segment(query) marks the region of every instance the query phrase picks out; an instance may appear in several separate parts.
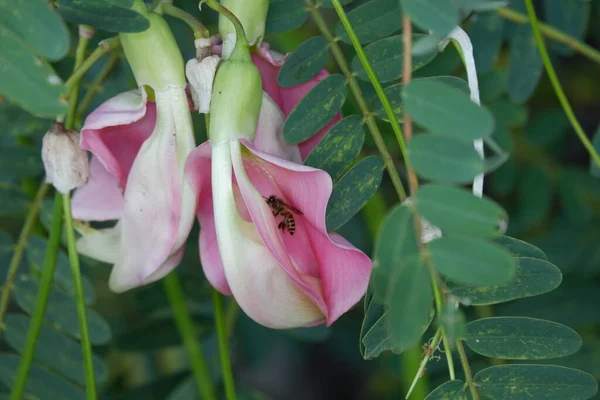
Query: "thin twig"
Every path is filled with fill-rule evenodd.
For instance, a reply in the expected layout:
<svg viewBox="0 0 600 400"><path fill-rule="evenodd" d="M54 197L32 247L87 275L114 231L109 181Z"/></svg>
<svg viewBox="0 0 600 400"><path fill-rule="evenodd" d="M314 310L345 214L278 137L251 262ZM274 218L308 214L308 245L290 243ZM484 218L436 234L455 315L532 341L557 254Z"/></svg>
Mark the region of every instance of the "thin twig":
<svg viewBox="0 0 600 400"><path fill-rule="evenodd" d="M542 37L538 20L533 4L531 0L525 0L529 18L537 46L547 73L554 90L565 113L572 126L580 140L596 164L600 167L600 158L593 145L583 130L576 117L565 94L552 64L547 50Z"/></svg>
<svg viewBox="0 0 600 400"><path fill-rule="evenodd" d="M3 322L9 303L11 293L14 287L14 281L23 256L27 241L37 219L39 211L50 186L46 183L42 183L39 188L32 204L31 205L24 224L14 249L13 255L10 262L5 282L0 295L0 338L4 327Z"/></svg>
<svg viewBox="0 0 600 400"><path fill-rule="evenodd" d="M69 77L65 83L65 86L69 89L78 81L101 56L110 51L120 46L120 40L117 36L112 38L101 41L96 49L86 58L78 69Z"/></svg>
<svg viewBox="0 0 600 400"><path fill-rule="evenodd" d="M562 43L583 55L596 63L600 63L600 52L592 47L561 31L549 25L540 22L539 26L542 33L551 40ZM508 8L501 8L495 11L503 18L519 24L524 24L529 22L528 16Z"/></svg>

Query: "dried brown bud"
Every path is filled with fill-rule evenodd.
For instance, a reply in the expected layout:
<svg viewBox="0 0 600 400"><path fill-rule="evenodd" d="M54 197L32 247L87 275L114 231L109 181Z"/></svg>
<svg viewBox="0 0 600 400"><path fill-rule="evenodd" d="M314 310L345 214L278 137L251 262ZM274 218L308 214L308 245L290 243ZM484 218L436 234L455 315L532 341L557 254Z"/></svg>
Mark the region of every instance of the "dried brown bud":
<svg viewBox="0 0 600 400"><path fill-rule="evenodd" d="M79 133L72 130L65 130L62 124L56 122L52 129L47 131L43 138L42 153L42 158L46 173L46 182L51 183L60 193L67 194L72 189L83 186L87 182L89 174L88 161L88 155L79 145Z"/></svg>

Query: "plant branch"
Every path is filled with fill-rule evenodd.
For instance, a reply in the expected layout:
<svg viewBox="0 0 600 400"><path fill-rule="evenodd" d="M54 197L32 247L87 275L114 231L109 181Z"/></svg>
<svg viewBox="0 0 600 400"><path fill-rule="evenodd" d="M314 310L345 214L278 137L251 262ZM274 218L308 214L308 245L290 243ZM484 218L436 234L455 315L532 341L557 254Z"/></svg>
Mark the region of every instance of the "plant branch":
<svg viewBox="0 0 600 400"><path fill-rule="evenodd" d="M214 289L212 289L213 293L212 297L213 299L214 314L219 347L220 358L226 395L226 400L235 400L237 399L233 377L228 346L228 338L226 330L225 320L222 306L221 295Z"/></svg>
<svg viewBox="0 0 600 400"><path fill-rule="evenodd" d="M197 341L197 337L193 321L186 304L179 278L174 271L162 279L166 293L172 309L175 321L187 352L198 391L201 399L206 400L216 400L217 398L212 383L209 372L200 347Z"/></svg>
<svg viewBox="0 0 600 400"><path fill-rule="evenodd" d="M550 39L562 43L583 55L596 63L600 63L600 52L592 47L561 31L549 25L540 22L539 27L541 32ZM501 8L496 10L497 14L503 18L516 23L524 24L529 22L527 15L520 13L508 8Z"/></svg>
<svg viewBox="0 0 600 400"><path fill-rule="evenodd" d="M457 348L461 362L462 367L465 375L465 382L469 387L473 400L481 400L475 386L473 383L473 377L471 369L462 342L459 340L457 340L456 343Z"/></svg>
<svg viewBox="0 0 600 400"><path fill-rule="evenodd" d="M112 37L114 38L107 39L100 42L98 46L82 63L80 67L75 70L65 83L66 89L71 89L81 78L89 69L101 56L110 51L120 46L120 41L118 37Z"/></svg>
<svg viewBox="0 0 600 400"><path fill-rule="evenodd" d="M330 31L326 22L321 15L319 11L319 7L315 5L313 0L305 0L305 4L315 23L329 44L333 56L342 73L343 73L362 113L366 124L369 129L384 163L400 201L406 200L406 194L396 167L384 141L381 133L376 123L373 115L370 111L354 75L350 70L342 51L335 38Z"/></svg>
<svg viewBox="0 0 600 400"><path fill-rule="evenodd" d="M91 37L90 31L93 34L92 28L80 24L79 29L79 39L76 51L74 69L75 72L80 68L84 60L89 40ZM70 88L68 109L65 121L65 125L71 129L73 126L77 108L80 86L80 79L76 79Z"/></svg>
<svg viewBox="0 0 600 400"><path fill-rule="evenodd" d="M81 337L81 347L83 355L86 393L87 400L94 400L97 398L95 378L90 338L82 282L80 266L76 245L76 241L71 212L71 201L70 194L68 193L63 195L63 203L69 260L73 279L75 294L75 298Z"/></svg>
<svg viewBox="0 0 600 400"><path fill-rule="evenodd" d="M596 164L600 167L600 157L580 125L575 115L563 90L559 80L553 67L548 53L542 37L538 20L533 4L531 0L525 0L528 14L537 46L547 73L555 92L564 111L567 117L580 140Z"/></svg>
<svg viewBox="0 0 600 400"><path fill-rule="evenodd" d="M162 2L160 5L161 8L164 13L173 17L179 19L188 25L192 30L194 34L195 39L202 38L206 38L210 37L209 30L192 15L185 11L169 3Z"/></svg>
<svg viewBox="0 0 600 400"><path fill-rule="evenodd" d="M14 281L24 253L28 238L36 222L40 208L47 193L50 187L47 183L42 183L40 186L28 213L14 249L14 252L10 262L6 278L0 298L0 337L4 326L3 322L8 306L11 293L14 288Z"/></svg>
<svg viewBox="0 0 600 400"><path fill-rule="evenodd" d="M21 357L14 384L11 391L10 400L20 400L23 396L27 379L31 366L35 352L37 342L42 325L52 283L55 269L58 251L60 244L63 217L62 200L60 193L56 192L54 202L52 221L48 244L46 249L44 261L41 273L40 288L37 294L36 303L28 330L23 353Z"/></svg>

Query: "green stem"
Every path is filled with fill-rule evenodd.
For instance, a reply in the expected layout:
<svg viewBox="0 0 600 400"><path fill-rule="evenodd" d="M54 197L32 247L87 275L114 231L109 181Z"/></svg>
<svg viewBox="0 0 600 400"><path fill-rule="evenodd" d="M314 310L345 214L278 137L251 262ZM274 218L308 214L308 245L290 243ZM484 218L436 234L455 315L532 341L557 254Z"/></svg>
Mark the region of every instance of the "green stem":
<svg viewBox="0 0 600 400"><path fill-rule="evenodd" d="M459 355L461 362L462 367L465 375L465 382L469 387L473 400L481 400L475 386L473 383L473 377L472 372L462 343L460 340L456 340L456 345Z"/></svg>
<svg viewBox="0 0 600 400"><path fill-rule="evenodd" d="M414 378L405 398L408 399L413 392L425 371L426 366L438 347L442 337L442 331L440 327L436 332L434 336L431 340L431 344L429 346L429 350L427 350L423 353L421 362L417 371L414 375ZM426 397L424 396L419 398L422 399Z"/></svg>
<svg viewBox="0 0 600 400"><path fill-rule="evenodd" d="M581 127L568 101L553 67L545 45L541 34L538 19L533 5L532 0L525 0L526 5L529 18L535 38L536 44L540 53L547 73L555 92L564 111L572 126L580 140L596 164L600 167L600 157L594 147Z"/></svg>
<svg viewBox="0 0 600 400"><path fill-rule="evenodd" d="M403 134L402 129L394 112L390 102L370 63L365 54L362 46L339 0L331 0L341 22L346 31L357 54L357 56L369 79L375 90L382 104L388 118L406 164L409 169L409 160L407 156L406 145Z"/></svg>
<svg viewBox="0 0 600 400"><path fill-rule="evenodd" d="M79 68L69 77L65 83L66 89L71 89L98 59L103 55L111 50L116 48L120 45L120 41L118 37L115 37L101 41L96 49L84 60Z"/></svg>
<svg viewBox="0 0 600 400"><path fill-rule="evenodd" d="M186 304L179 278L174 270L163 279L164 287L171 306L177 327L183 340L184 346L186 348L198 391L201 399L206 400L215 400L217 399L202 351L197 341L197 337L193 321Z"/></svg>
<svg viewBox="0 0 600 400"><path fill-rule="evenodd" d="M235 324L237 320L238 310L239 312L239 307L237 303L232 296L229 301L229 305L227 309L225 320L226 322L226 336L228 339L232 335L235 328Z"/></svg>
<svg viewBox="0 0 600 400"><path fill-rule="evenodd" d="M242 25L238 18L228 9L220 4L217 0L206 0L206 4L214 10L228 18L233 25L236 31L237 40L241 42L240 44L247 47L248 45L247 39Z"/></svg>
<svg viewBox="0 0 600 400"><path fill-rule="evenodd" d="M229 350L228 349L228 340L220 294L216 290L212 289L213 293L213 303L216 328L218 339L221 364L226 395L226 400L235 400L237 399L232 372Z"/></svg>
<svg viewBox="0 0 600 400"><path fill-rule="evenodd" d="M95 95L100 88L102 83L107 77L114 66L116 62L120 57L118 53L112 53L104 66L100 72L95 78L91 85L87 90L83 99L80 103L78 109L78 115L81 116L89 107Z"/></svg>
<svg viewBox="0 0 600 400"><path fill-rule="evenodd" d="M403 201L406 199L406 194L396 167L384 141L381 133L376 123L373 115L370 111L359 85L349 67L342 51L335 38L330 31L326 22L321 15L317 7L312 0L305 0L308 10L317 26L329 44L333 56L342 73L343 73L362 113L366 124L369 129L385 165L393 185L400 200Z"/></svg>
<svg viewBox="0 0 600 400"><path fill-rule="evenodd" d="M76 114L80 85L80 79L76 79L70 89L69 100L69 105L65 121L65 126L72 128L74 124L74 119ZM79 39L76 51L74 69L76 71L80 68L84 60L87 47L89 41L89 37L81 34L83 29L80 26L79 31Z"/></svg>
<svg viewBox="0 0 600 400"><path fill-rule="evenodd" d="M67 241L68 252L75 292L75 300L81 336L81 346L84 364L84 371L86 386L86 399L93 400L97 399L95 376L94 371L90 338L82 282L80 266L76 245L76 241L71 212L71 201L70 194L68 193L63 195L63 203Z"/></svg>
<svg viewBox="0 0 600 400"><path fill-rule="evenodd" d="M11 293L14 287L14 281L24 253L28 238L36 222L38 214L44 199L50 187L47 183L42 183L39 188L32 204L31 205L22 229L14 249L13 255L10 262L3 289L0 296L0 337L4 326L3 322L8 306Z"/></svg>
<svg viewBox="0 0 600 400"><path fill-rule="evenodd" d="M413 381L413 383L407 392L414 396L415 399L425 399L429 392L427 378L420 369L422 350L419 344L418 344L403 352L401 356L403 381L405 382L409 382ZM416 376L419 379L412 381Z"/></svg>
<svg viewBox="0 0 600 400"><path fill-rule="evenodd" d="M597 63L600 63L600 52L592 47L561 31L549 25L541 23L539 24L540 30L545 36L557 42L562 43ZM503 18L519 24L528 23L528 16L508 8L501 8L495 11Z"/></svg>
<svg viewBox="0 0 600 400"><path fill-rule="evenodd" d="M55 194L51 228L48 245L46 249L41 278L40 283L40 289L37 294L36 303L27 334L24 350L18 368L14 384L11 391L10 400L18 400L22 399L29 372L35 352L37 342L42 325L45 312L53 279L58 251L60 244L63 217L62 200L60 193L56 192Z"/></svg>
<svg viewBox="0 0 600 400"><path fill-rule="evenodd" d="M183 10L169 3L161 3L161 7L164 13L171 16L181 20L189 26L192 30L196 39L201 38L208 38L210 35L208 30L206 27L190 14Z"/></svg>

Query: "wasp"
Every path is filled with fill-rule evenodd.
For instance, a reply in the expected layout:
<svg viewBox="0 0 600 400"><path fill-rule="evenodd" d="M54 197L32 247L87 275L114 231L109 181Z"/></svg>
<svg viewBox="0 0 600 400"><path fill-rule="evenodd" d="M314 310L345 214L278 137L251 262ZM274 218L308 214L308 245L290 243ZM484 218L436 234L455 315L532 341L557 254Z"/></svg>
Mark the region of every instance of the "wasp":
<svg viewBox="0 0 600 400"><path fill-rule="evenodd" d="M282 200L271 194L268 198L263 196L272 211L274 216L280 215L284 219L278 224L278 228L282 230L283 232L288 231L292 236L295 231L295 221L293 213L304 215L301 211L294 207L286 203Z"/></svg>

